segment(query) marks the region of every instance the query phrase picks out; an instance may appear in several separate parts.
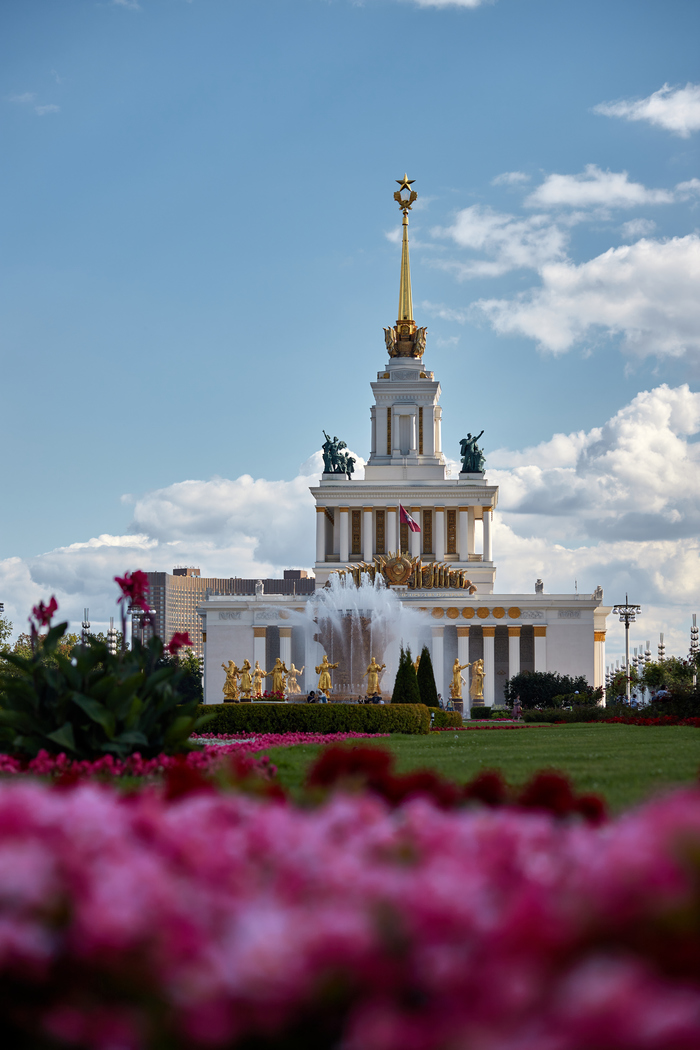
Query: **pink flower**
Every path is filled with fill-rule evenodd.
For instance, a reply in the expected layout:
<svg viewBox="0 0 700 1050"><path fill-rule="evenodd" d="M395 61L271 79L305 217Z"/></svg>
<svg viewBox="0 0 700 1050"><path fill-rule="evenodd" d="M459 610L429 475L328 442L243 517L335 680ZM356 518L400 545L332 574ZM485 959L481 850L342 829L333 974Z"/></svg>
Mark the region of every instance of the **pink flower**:
<svg viewBox="0 0 700 1050"><path fill-rule="evenodd" d="M193 643L191 640L187 631L183 632L175 632L171 640L166 647L167 651L176 656L178 652L182 647L192 647Z"/></svg>
<svg viewBox="0 0 700 1050"><path fill-rule="evenodd" d="M139 609L147 614L150 610L147 598L149 587L147 574L140 570L136 570L132 573L126 572L124 577L114 577L122 592L122 596L118 599L119 604L127 602L135 609Z"/></svg>
<svg viewBox="0 0 700 1050"><path fill-rule="evenodd" d="M53 595L47 605L42 601L32 609L32 617L36 620L39 627L49 627L54 614L58 608L58 603Z"/></svg>

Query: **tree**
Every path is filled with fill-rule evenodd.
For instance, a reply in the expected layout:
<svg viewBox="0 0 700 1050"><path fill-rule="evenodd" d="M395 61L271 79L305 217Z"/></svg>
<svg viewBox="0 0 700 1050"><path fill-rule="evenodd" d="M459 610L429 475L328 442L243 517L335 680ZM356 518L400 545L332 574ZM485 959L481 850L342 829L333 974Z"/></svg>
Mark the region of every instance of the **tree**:
<svg viewBox="0 0 700 1050"><path fill-rule="evenodd" d="M694 669L692 663L672 656L663 661L652 662L645 666L642 675L643 684L652 691L665 687L671 690L675 687L692 685L692 681Z"/></svg>
<svg viewBox="0 0 700 1050"><path fill-rule="evenodd" d="M4 652L9 650L9 640L11 636L13 624L7 618L0 616L0 653Z"/></svg>
<svg viewBox="0 0 700 1050"><path fill-rule="evenodd" d="M581 697L581 702L591 702L594 698L594 691L584 676L573 677L549 672L523 671L507 680L504 692L506 701L511 704L519 697L522 708L529 708L558 706L553 702L555 697L559 698L578 692Z"/></svg>
<svg viewBox="0 0 700 1050"><path fill-rule="evenodd" d="M402 645L401 652L391 703L421 704L421 698L415 668L412 661L410 648L404 650Z"/></svg>
<svg viewBox="0 0 700 1050"><path fill-rule="evenodd" d="M178 683L177 690L181 697L188 702L194 700L198 703L203 703L204 699L203 693L202 672L200 661L192 649L185 649L175 657L164 651L163 657L158 661L158 667L167 667L175 664L184 674Z"/></svg>
<svg viewBox="0 0 700 1050"><path fill-rule="evenodd" d="M420 660L417 675L417 679L420 696L420 702L429 707L439 707L438 698L430 652L428 647L424 646L421 652Z"/></svg>

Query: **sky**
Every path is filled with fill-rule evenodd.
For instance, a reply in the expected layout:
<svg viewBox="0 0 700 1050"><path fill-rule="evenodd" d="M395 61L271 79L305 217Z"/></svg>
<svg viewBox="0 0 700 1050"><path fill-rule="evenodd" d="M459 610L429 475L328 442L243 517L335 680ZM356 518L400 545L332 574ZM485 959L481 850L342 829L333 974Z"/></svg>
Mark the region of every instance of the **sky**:
<svg viewBox="0 0 700 1050"><path fill-rule="evenodd" d="M308 488L317 478L322 427L340 435L362 462L369 452L370 382L385 360L382 328L396 321L399 261L396 181L407 171L420 197L410 216L414 319L429 328L425 363L442 382L443 448L455 460L463 433L483 429L488 478L501 486L494 536L498 592L530 592L539 576L549 592L590 592L600 583L608 605L629 598L643 606L632 644L666 635L667 652L686 653L691 613L698 609L700 496L700 8L695 0L364 0L21 0L0 10L0 360L0 408L3 430L0 598L16 632L23 629L32 603L53 593L74 627L87 607L97 630L115 613L115 573L194 563L207 575L270 576L314 562L314 513ZM622 628L609 619L608 660L622 653Z"/></svg>

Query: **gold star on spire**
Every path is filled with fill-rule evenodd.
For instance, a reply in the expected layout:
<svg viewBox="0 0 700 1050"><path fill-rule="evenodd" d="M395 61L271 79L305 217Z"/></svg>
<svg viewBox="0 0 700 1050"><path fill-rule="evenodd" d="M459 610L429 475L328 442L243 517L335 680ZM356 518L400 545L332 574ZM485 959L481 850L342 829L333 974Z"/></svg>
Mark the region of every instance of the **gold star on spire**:
<svg viewBox="0 0 700 1050"><path fill-rule="evenodd" d="M416 180L409 180L405 172L403 180L395 180L400 186L400 192L404 190L410 191L410 187Z"/></svg>

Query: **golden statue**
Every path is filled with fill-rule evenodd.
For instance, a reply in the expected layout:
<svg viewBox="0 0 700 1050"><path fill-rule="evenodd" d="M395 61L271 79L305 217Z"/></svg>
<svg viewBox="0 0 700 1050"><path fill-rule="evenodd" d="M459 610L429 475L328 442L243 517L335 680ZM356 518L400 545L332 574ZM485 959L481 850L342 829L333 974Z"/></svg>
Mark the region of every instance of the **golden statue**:
<svg viewBox="0 0 700 1050"><path fill-rule="evenodd" d="M469 667L469 662L462 665L459 664L459 660L455 658L452 671L452 680L450 684L450 695L453 700L457 699L462 700L462 683L464 680L461 675L461 671Z"/></svg>
<svg viewBox="0 0 700 1050"><path fill-rule="evenodd" d="M329 663L328 656L324 653L321 664L316 666L316 673L320 675L317 689L324 693L328 699L332 687L330 671L338 667L339 663Z"/></svg>
<svg viewBox="0 0 700 1050"><path fill-rule="evenodd" d="M224 694L225 702L239 702L239 698L238 679L240 675L240 671L233 660L229 660L227 664L221 663L226 672L226 679L222 690Z"/></svg>
<svg viewBox="0 0 700 1050"><path fill-rule="evenodd" d="M470 692L470 696L473 701L483 701L483 685L485 676L483 659L477 659L472 665Z"/></svg>
<svg viewBox="0 0 700 1050"><path fill-rule="evenodd" d="M240 670L240 691L242 696L245 700L250 701L253 687L253 683L251 673L251 665L248 659L245 659Z"/></svg>
<svg viewBox="0 0 700 1050"><path fill-rule="evenodd" d="M303 674L305 668L305 664L300 670L296 668L293 662L288 672L287 691L288 695L295 695L301 693L301 689L297 681L297 676Z"/></svg>
<svg viewBox="0 0 700 1050"><path fill-rule="evenodd" d="M370 663L363 677L368 677L367 688L367 694L370 696L380 693L379 680L381 674L386 667L385 664L379 665L373 655Z"/></svg>
<svg viewBox="0 0 700 1050"><path fill-rule="evenodd" d="M421 657L419 653L419 655L414 662L414 667L417 675L419 667Z"/></svg>
<svg viewBox="0 0 700 1050"><path fill-rule="evenodd" d="M253 697L260 697L262 694L262 686L263 680L267 675L268 673L263 671L260 667L257 659L252 673L253 685Z"/></svg>
<svg viewBox="0 0 700 1050"><path fill-rule="evenodd" d="M287 669L280 657L277 657L275 664L271 672L267 672L266 676L272 676L272 692L281 694L284 697L286 690L286 683Z"/></svg>

